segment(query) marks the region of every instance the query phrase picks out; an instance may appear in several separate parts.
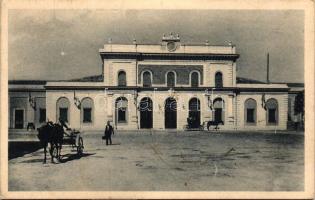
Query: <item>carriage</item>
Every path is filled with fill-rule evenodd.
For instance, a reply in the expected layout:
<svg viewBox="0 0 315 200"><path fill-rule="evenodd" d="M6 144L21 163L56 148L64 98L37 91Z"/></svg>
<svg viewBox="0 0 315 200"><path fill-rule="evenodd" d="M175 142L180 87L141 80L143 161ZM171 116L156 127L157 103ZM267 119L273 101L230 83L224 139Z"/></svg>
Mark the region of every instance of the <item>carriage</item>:
<svg viewBox="0 0 315 200"><path fill-rule="evenodd" d="M220 120L216 120L212 121L208 121L203 123L206 124L207 130L210 131L211 126L214 126L213 130L217 130L216 131L221 128L218 126L221 125L219 124L224 125L224 121Z"/></svg>
<svg viewBox="0 0 315 200"><path fill-rule="evenodd" d="M203 131L205 127L205 123L200 124L200 121L193 118L187 118L187 123L188 124L184 125L184 130L187 131Z"/></svg>
<svg viewBox="0 0 315 200"><path fill-rule="evenodd" d="M187 120L189 122L185 125L184 126L184 130L187 131L197 130L198 131L202 131L206 129L209 131L210 131L211 126L214 126L213 130L216 130L216 132L219 128L219 124L224 125L224 122L222 120L218 121L205 121L201 124L197 123L196 122Z"/></svg>
<svg viewBox="0 0 315 200"><path fill-rule="evenodd" d="M188 124L187 124L185 125L184 126L184 130L187 131L203 131L204 129L204 125L202 124L197 127L193 127Z"/></svg>
<svg viewBox="0 0 315 200"><path fill-rule="evenodd" d="M72 150L75 150L78 156L81 156L83 153L84 146L83 143L83 139L81 135L80 131L73 129L66 129L68 130L64 131L64 137L63 135L62 145L67 145L71 146ZM57 158L57 150L56 146L53 145L52 150L52 156L56 158Z"/></svg>

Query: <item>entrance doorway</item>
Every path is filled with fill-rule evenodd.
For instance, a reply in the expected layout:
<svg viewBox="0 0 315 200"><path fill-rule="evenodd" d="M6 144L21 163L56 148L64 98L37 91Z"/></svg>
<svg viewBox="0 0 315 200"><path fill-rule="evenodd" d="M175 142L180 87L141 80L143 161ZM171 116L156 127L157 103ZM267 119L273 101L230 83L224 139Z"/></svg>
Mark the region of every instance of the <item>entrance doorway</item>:
<svg viewBox="0 0 315 200"><path fill-rule="evenodd" d="M18 129L23 129L24 121L24 110L20 109L16 109L18 110L15 110L15 128Z"/></svg>
<svg viewBox="0 0 315 200"><path fill-rule="evenodd" d="M224 101L220 98L216 98L218 99L215 99L213 104L214 108L214 121L217 122L221 123L223 122L224 124Z"/></svg>
<svg viewBox="0 0 315 200"><path fill-rule="evenodd" d="M223 121L222 118L222 109L221 108L217 108L216 110L215 108L215 117L214 115L215 122L219 122Z"/></svg>
<svg viewBox="0 0 315 200"><path fill-rule="evenodd" d="M171 97L167 99L166 98L165 105L165 128L168 129L176 129L177 127L177 103L175 99Z"/></svg>
<svg viewBox="0 0 315 200"><path fill-rule="evenodd" d="M189 102L189 119L191 119L190 129L191 128L199 128L200 124L200 100L196 98L192 98Z"/></svg>
<svg viewBox="0 0 315 200"><path fill-rule="evenodd" d="M153 104L151 99L147 97L144 97L140 102L139 108L140 112L140 128L146 129L153 128Z"/></svg>

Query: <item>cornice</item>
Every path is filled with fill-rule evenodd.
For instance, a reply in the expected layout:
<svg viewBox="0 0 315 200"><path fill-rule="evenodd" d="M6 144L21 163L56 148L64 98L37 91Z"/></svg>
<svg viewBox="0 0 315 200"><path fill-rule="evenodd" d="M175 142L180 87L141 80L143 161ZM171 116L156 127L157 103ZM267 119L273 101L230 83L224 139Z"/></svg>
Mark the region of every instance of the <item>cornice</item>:
<svg viewBox="0 0 315 200"><path fill-rule="evenodd" d="M128 86L124 87L114 86L45 86L46 90L106 90L123 90L121 91L130 90L134 90L139 92L144 91L167 91L171 89L168 87L150 87ZM288 92L290 88L253 88L247 87L249 88L229 87L218 88L210 87L174 87L173 90L176 91L204 91L208 90L209 92L214 91L214 92L223 91L232 91L237 93L244 92L263 92L261 93L268 92Z"/></svg>
<svg viewBox="0 0 315 200"><path fill-rule="evenodd" d="M190 53L149 53L127 52L101 52L100 54L103 60L104 59L126 59L147 60L230 60L235 61L239 58L239 54L212 54Z"/></svg>

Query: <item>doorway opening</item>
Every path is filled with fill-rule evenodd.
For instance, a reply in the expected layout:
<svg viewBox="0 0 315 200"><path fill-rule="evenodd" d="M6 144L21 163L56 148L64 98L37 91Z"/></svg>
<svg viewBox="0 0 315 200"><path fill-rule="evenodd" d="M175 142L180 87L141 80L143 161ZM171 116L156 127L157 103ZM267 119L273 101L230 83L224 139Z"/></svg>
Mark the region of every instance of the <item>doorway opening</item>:
<svg viewBox="0 0 315 200"><path fill-rule="evenodd" d="M165 128L168 129L176 129L177 127L177 103L175 99L171 97L167 99L166 98L165 105Z"/></svg>

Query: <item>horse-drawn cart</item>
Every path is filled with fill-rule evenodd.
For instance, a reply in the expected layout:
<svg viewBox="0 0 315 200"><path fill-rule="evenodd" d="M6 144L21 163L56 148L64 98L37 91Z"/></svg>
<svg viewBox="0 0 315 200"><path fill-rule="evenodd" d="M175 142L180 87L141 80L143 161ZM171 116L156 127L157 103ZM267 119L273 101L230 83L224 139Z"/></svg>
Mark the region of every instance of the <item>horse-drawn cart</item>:
<svg viewBox="0 0 315 200"><path fill-rule="evenodd" d="M81 135L80 131L73 129L68 129L68 130L64 132L63 140L62 141L62 145L67 145L71 146L71 148L76 150L78 156L81 156L83 152L84 147L83 143L83 139ZM57 149L55 145L53 145L52 150L52 156L56 158L58 157L58 153Z"/></svg>
<svg viewBox="0 0 315 200"><path fill-rule="evenodd" d="M47 149L48 145L50 144L49 152L51 156L51 162L54 162L54 158L58 159L59 162L61 159L61 153L62 145L69 145L74 149L76 150L78 156L81 156L83 152L84 147L83 143L83 139L80 132L74 129L67 128L65 131L63 126L57 123L47 122L47 123L37 129L38 131L38 135L37 135L40 142L44 149L44 159L43 163L46 163L46 159Z"/></svg>
<svg viewBox="0 0 315 200"><path fill-rule="evenodd" d="M220 129L219 125L224 125L224 123L221 119L220 121L205 121L201 124L200 125L198 124L189 123L185 125L184 125L183 129L186 131L202 131L206 130L210 131L210 130L212 126L215 128L211 129L216 131Z"/></svg>
<svg viewBox="0 0 315 200"><path fill-rule="evenodd" d="M193 126L190 124L185 124L187 125L183 125L185 126L183 127L185 131L203 131L204 129L204 124L199 125L195 126Z"/></svg>
<svg viewBox="0 0 315 200"><path fill-rule="evenodd" d="M63 145L71 145L71 146L73 149L76 148L77 154L80 155L83 153L84 146L83 145L83 139L80 133L80 131L74 129L72 130L71 130L70 134L65 133L63 141Z"/></svg>

